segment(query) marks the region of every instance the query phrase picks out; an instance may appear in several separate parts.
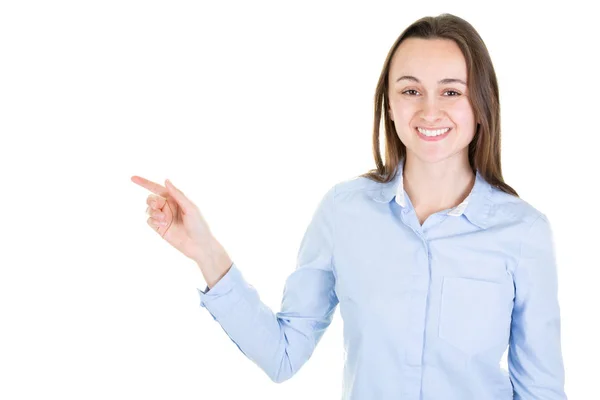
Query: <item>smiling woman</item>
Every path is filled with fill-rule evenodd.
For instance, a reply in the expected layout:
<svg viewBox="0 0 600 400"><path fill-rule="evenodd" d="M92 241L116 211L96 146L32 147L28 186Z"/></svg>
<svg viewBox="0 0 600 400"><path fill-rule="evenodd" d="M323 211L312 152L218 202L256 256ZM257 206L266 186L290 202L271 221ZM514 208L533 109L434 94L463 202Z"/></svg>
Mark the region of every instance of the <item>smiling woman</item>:
<svg viewBox="0 0 600 400"><path fill-rule="evenodd" d="M406 29L389 52L376 88L373 145L376 169L360 177L335 184L322 196L300 243L296 268L286 280L280 312L274 312L262 302L256 288L247 282L238 263L229 258L190 199L171 184L164 187L137 176L131 180L156 194L149 197L149 223L166 241L197 262L208 284L204 290L198 289L201 307L206 308L244 355L258 365L274 383L291 379L308 361L330 325L338 304L344 325L344 348L343 399L364 400L408 399L413 400L463 399L492 400L525 399L565 400L564 373L560 340L560 315L557 297L557 278L551 227L545 215L524 201L502 179L500 160L500 134L498 88L492 62L481 38L470 24L454 15L421 18ZM385 133L385 164L379 152L379 128L383 114ZM508 345L508 372L498 365Z"/></svg>
<svg viewBox="0 0 600 400"><path fill-rule="evenodd" d="M380 241L401 249L393 258L408 280L419 277L428 282L405 289L405 301L393 310L406 308L403 325L408 326L402 341L406 347L406 363L388 364L399 370L411 364L420 377L422 398L500 399L525 398L566 399L560 337L560 311L557 298L557 275L552 232L546 216L520 198L515 190L503 181L501 166L499 90L493 65L483 40L469 22L452 15L444 14L437 17L425 17L413 23L396 40L388 54L376 88L373 145L376 168L362 175L355 185L374 194L373 198L383 206L380 211L400 216L401 228L387 227L388 222L366 216L358 232L381 232ZM341 283L350 281L343 276L360 275L353 270L374 267L356 264L357 254L337 256L337 274ZM345 299L352 297L352 284L337 285L344 298L340 301L342 309L350 307ZM380 155L379 132L382 117L385 133L385 163ZM349 196L346 189L338 195L338 221L346 212L341 200ZM338 229L337 247L354 231L349 227ZM508 344L508 374L499 367L500 357ZM382 281L394 280L386 270L379 273ZM361 285L364 297L374 290ZM425 250L425 255L417 258L408 256ZM346 319L353 318L348 310Z"/></svg>

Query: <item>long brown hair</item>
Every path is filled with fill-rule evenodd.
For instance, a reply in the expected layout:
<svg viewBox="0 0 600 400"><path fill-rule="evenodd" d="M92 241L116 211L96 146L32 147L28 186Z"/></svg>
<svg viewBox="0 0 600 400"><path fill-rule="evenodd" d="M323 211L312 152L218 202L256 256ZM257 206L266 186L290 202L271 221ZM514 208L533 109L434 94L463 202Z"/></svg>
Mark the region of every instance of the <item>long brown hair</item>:
<svg viewBox="0 0 600 400"><path fill-rule="evenodd" d="M480 36L470 23L456 16L447 13L434 17L424 17L416 21L403 31L389 50L376 88L372 145L376 168L360 176L382 183L390 182L395 176L399 162L406 156L406 147L399 139L394 124L389 115L388 78L391 60L397 48L405 39L413 37L427 39L451 39L457 44L466 60L469 90L469 97L476 121L479 121L475 135L468 148L469 163L474 172L478 170L483 178L492 185L505 192L518 197L518 193L503 180L501 168L500 115L499 92L496 76L488 50ZM382 110L384 115L385 143L385 165L381 158L379 138Z"/></svg>

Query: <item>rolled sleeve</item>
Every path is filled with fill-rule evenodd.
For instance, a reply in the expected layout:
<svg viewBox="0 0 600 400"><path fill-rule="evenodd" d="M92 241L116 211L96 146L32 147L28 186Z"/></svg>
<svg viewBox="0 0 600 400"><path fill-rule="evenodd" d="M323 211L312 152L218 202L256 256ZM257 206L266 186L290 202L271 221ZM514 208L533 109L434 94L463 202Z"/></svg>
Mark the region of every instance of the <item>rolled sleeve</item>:
<svg viewBox="0 0 600 400"><path fill-rule="evenodd" d="M239 299L239 295L236 295L235 287L239 287L245 283L244 278L234 261L226 274L210 289L209 289L207 285L204 291L197 288L200 298L200 306L208 309L211 314L215 317L225 314ZM232 296L228 296L231 292Z"/></svg>

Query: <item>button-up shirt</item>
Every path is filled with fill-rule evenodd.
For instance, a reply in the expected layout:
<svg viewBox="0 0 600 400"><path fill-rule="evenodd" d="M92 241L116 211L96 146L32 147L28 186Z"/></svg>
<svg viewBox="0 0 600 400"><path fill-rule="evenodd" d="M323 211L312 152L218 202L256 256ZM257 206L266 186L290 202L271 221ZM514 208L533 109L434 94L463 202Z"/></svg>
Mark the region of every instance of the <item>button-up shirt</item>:
<svg viewBox="0 0 600 400"><path fill-rule="evenodd" d="M290 379L309 359L330 323L338 306L343 322L344 362L342 399L351 400L452 400L565 399L556 264L552 232L547 217L525 201L490 185L477 171L474 185L468 197L458 206L431 214L421 225L410 199L403 188L402 161L392 182L384 184L360 177L335 184L322 197L302 238L295 268L286 281L280 312L273 313L260 299L256 289L245 280L240 267L234 261L228 272L209 290L199 290L201 307L206 308L244 355L256 363L275 383ZM501 367L500 361L507 348L508 370Z"/></svg>

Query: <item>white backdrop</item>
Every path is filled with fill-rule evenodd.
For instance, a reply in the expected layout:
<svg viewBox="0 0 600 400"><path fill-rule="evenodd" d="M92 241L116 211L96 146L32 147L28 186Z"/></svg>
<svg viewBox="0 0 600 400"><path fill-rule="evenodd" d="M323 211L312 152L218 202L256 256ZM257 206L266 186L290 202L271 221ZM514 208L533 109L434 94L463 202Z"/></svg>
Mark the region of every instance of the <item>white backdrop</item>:
<svg viewBox="0 0 600 400"><path fill-rule="evenodd" d="M598 99L597 26L587 2L570 1L558 6L499 3L483 12L481 2L441 1L373 1L356 4L339 1L270 2L262 1L7 1L0 3L0 161L2 225L0 247L0 398L5 399L273 399L340 398L343 362L342 320L338 312L309 362L290 380L278 385L241 353L206 309L200 308L197 289L206 285L196 265L169 245L146 224L146 197L149 193L129 180L136 174L163 184L167 177L198 205L212 230L267 305L278 312L286 277L293 271L300 240L319 199L330 186L372 169L371 138L374 89L388 49L405 27L422 16L449 12L468 20L484 38L495 65L501 92L503 169L505 180L526 200L548 216L555 231L567 393L570 399L600 398L597 382L600 331L598 324L599 285L597 187L598 175Z"/></svg>

